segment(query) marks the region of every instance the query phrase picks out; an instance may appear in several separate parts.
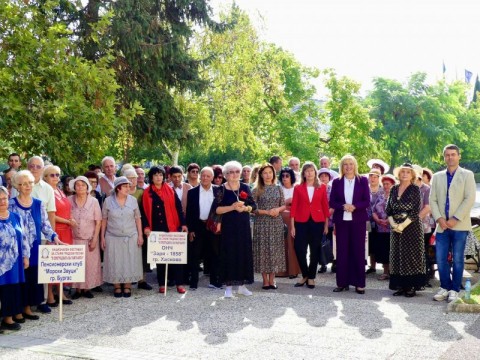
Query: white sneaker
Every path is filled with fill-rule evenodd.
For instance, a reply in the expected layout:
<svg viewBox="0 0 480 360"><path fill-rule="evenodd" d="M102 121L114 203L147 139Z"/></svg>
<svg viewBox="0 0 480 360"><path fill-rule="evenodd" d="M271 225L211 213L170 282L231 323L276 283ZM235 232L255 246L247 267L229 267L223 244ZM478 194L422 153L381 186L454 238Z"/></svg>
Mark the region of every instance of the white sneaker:
<svg viewBox="0 0 480 360"><path fill-rule="evenodd" d="M458 292L454 291L455 290L452 290L448 291L448 301L449 303L452 302L456 301L458 297Z"/></svg>
<svg viewBox="0 0 480 360"><path fill-rule="evenodd" d="M433 297L434 300L438 301L442 301L446 300L449 294L449 293L447 290L440 287L438 291Z"/></svg>
<svg viewBox="0 0 480 360"><path fill-rule="evenodd" d="M224 297L227 298L231 298L233 297L232 286L227 286L225 292Z"/></svg>
<svg viewBox="0 0 480 360"><path fill-rule="evenodd" d="M240 294L246 296L251 296L254 294L246 288L245 285L241 285L243 286L239 286L238 290L238 294Z"/></svg>

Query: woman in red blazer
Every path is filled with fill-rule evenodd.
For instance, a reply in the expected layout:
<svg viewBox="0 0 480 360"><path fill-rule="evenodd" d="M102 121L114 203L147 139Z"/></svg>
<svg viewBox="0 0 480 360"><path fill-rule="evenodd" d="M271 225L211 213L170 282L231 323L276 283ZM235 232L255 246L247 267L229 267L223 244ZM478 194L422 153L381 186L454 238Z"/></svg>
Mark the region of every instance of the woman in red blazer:
<svg viewBox="0 0 480 360"><path fill-rule="evenodd" d="M303 278L300 282L296 283L294 287L300 287L307 284L307 287L313 289L315 285L314 281L317 271L319 249L321 245L322 235L328 233L328 224L329 208L326 187L320 183L317 177L317 170L315 165L311 162L307 162L302 166L301 177L301 183L295 187L290 213L291 221L291 232L294 239L294 244L295 250L302 274ZM308 246L310 253L310 261L308 267L306 257Z"/></svg>

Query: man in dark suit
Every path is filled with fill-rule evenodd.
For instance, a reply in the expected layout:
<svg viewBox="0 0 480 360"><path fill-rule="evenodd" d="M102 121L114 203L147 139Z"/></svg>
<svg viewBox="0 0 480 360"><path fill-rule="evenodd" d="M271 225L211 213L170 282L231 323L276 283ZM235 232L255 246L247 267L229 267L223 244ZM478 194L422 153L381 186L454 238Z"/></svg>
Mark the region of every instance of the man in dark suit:
<svg viewBox="0 0 480 360"><path fill-rule="evenodd" d="M211 205L214 200L214 190L217 186L212 184L214 174L212 168L208 167L204 167L200 173L200 185L188 190L186 206L186 220L189 231L188 254L187 274L190 276L190 289L194 290L198 287L199 269L199 263L202 252L202 248L207 248L207 252L204 255L204 261L211 260L210 275L210 287L217 288L221 288L221 283L219 279L219 263L218 259L219 249L219 240L217 236L207 230L206 225Z"/></svg>

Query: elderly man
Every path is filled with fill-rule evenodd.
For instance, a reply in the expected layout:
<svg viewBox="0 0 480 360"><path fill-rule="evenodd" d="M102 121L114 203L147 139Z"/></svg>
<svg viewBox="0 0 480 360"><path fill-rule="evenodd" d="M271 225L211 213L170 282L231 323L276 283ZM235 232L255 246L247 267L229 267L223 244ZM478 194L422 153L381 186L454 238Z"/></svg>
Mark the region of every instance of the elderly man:
<svg viewBox="0 0 480 360"><path fill-rule="evenodd" d="M32 156L27 163L27 167L34 177L34 185L32 191L32 197L40 199L44 204L48 215L48 219L53 229L55 228L55 216L56 210L54 192L53 188L43 180L42 180L44 168L44 160L39 156ZM36 308L43 313L50 313L52 309L45 303L43 303ZM46 239L42 236L42 244L46 244Z"/></svg>
<svg viewBox="0 0 480 360"><path fill-rule="evenodd" d="M300 165L300 161L298 157L291 157L288 162L288 166L294 171L297 182L298 184L300 181L300 177L301 179L300 172L301 172Z"/></svg>
<svg viewBox="0 0 480 360"><path fill-rule="evenodd" d="M114 183L116 176L115 177L116 169L116 163L114 158L110 156L107 156L103 158L101 163L104 175L99 178L99 184L100 192L108 196L114 187Z"/></svg>
<svg viewBox="0 0 480 360"><path fill-rule="evenodd" d="M187 193L192 187L191 185L184 182L183 172L181 168L177 166L172 166L169 170L170 178L172 182L171 185L175 191L182 204L182 208L184 217L186 213L187 199Z"/></svg>
<svg viewBox="0 0 480 360"><path fill-rule="evenodd" d="M471 228L470 212L475 202L476 194L476 186L473 173L458 166L461 158L459 147L453 144L449 144L442 149L447 169L434 174L432 179L430 193L430 204L432 216L437 224L436 231L436 257L440 281L440 287L433 300L440 301L447 299L450 303L457 299L461 284L464 267L464 255L467 236ZM452 251L453 263L453 272L447 258L450 250Z"/></svg>
<svg viewBox="0 0 480 360"><path fill-rule="evenodd" d="M330 159L326 156L322 156L320 159L320 168L325 168L330 169L330 171L332 178L331 180L333 181L335 179L339 177L339 173L335 171L330 168Z"/></svg>
<svg viewBox="0 0 480 360"><path fill-rule="evenodd" d="M190 277L190 289L196 289L198 285L198 275L200 258L203 251L204 265L210 263L206 267L210 266L210 287L215 288L221 288L221 282L219 276L219 264L218 259L219 249L218 242L215 247L215 235L206 229L206 223L214 197L213 188L217 186L212 184L214 173L212 167L204 167L200 173L200 185L189 190L187 197L186 220L189 231L188 256L188 269L187 273Z"/></svg>
<svg viewBox="0 0 480 360"><path fill-rule="evenodd" d="M137 174L137 188L140 189L145 189L149 186L145 183L145 172L143 168L137 165L134 165L135 171Z"/></svg>

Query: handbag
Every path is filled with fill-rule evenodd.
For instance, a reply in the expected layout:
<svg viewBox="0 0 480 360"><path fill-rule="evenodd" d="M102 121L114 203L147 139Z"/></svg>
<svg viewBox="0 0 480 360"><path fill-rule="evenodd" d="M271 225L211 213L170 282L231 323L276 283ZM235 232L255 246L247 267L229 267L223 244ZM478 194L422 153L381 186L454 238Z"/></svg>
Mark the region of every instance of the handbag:
<svg viewBox="0 0 480 360"><path fill-rule="evenodd" d="M216 214L216 209L219 204L223 201L224 190L224 186L222 185L222 189L221 191L217 191L214 201L216 202L216 206L215 207L213 202L206 222L206 229L217 235L221 233L221 221L222 215Z"/></svg>

